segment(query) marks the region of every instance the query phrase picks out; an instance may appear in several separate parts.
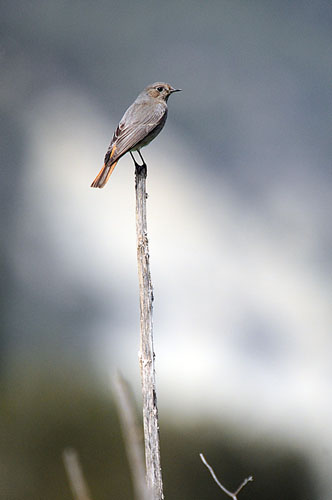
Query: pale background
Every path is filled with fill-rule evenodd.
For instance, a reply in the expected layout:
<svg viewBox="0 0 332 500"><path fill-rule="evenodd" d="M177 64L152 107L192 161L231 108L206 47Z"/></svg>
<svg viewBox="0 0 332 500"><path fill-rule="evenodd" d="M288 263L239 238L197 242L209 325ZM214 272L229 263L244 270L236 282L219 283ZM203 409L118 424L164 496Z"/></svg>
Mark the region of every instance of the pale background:
<svg viewBox="0 0 332 500"><path fill-rule="evenodd" d="M30 1L1 2L1 220L1 312L1 481L4 499L71 498L61 464L62 447L73 444L79 451L94 498L129 498L128 474L110 391L110 378L119 367L135 389L139 405L138 336L138 307L134 207L134 171L130 157L122 158L104 190L93 190L88 186L98 172L113 131L126 108L148 82L165 81L184 90L169 99L169 117L164 131L143 153L148 165L148 219L152 276L155 294L155 345L166 497L171 498L218 498L222 496L197 458L203 450L227 487L235 487L246 476L254 473L255 483L242 492L241 498L325 499L332 496L331 466L332 462L331 266L332 48L332 4L325 1L166 1Z"/></svg>

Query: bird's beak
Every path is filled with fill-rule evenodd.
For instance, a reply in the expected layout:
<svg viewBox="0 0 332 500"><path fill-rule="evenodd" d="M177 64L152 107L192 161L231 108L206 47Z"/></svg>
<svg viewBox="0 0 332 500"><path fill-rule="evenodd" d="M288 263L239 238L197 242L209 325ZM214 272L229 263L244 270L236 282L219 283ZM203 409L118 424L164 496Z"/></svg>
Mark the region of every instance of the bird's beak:
<svg viewBox="0 0 332 500"><path fill-rule="evenodd" d="M171 94L172 93L182 91L182 89L176 89L172 87L170 89Z"/></svg>

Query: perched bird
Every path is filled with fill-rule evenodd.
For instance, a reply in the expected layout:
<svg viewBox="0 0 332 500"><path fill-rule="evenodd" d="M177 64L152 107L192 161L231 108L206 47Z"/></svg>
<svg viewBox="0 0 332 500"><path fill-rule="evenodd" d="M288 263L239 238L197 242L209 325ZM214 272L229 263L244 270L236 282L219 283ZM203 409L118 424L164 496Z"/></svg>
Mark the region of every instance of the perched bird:
<svg viewBox="0 0 332 500"><path fill-rule="evenodd" d="M125 113L116 129L104 159L104 165L90 187L103 188L107 182L119 159L129 151L136 165L136 162L131 151L137 151L145 165L144 160L140 152L141 148L149 144L159 133L162 129L166 121L167 115L167 100L172 93L180 91L182 89L176 89L166 83L157 82L146 87L139 95Z"/></svg>

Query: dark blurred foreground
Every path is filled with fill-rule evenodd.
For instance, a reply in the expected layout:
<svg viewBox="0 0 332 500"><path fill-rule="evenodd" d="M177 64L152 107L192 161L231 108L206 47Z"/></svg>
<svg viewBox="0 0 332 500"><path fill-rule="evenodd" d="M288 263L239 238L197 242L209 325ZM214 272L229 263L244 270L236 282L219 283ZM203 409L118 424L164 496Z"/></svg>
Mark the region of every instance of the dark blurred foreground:
<svg viewBox="0 0 332 500"><path fill-rule="evenodd" d="M17 374L15 383L2 389L1 459L2 463L1 498L8 500L32 499L67 500L72 498L62 461L62 452L68 446L73 447L78 451L93 500L134 498L117 414L113 404L111 392L102 394L85 379L86 375L73 367L69 371L51 375L46 369L36 373ZM222 433L213 424L169 423L161 416L161 444L165 497L176 499L222 498L222 494L199 459L199 453L203 452L222 483L231 490L235 490L245 477L254 475L254 482L248 484L241 493L241 499L293 500L306 498L315 499L309 470L304 459L293 450L276 446L273 440L257 443L242 440L225 429Z"/></svg>

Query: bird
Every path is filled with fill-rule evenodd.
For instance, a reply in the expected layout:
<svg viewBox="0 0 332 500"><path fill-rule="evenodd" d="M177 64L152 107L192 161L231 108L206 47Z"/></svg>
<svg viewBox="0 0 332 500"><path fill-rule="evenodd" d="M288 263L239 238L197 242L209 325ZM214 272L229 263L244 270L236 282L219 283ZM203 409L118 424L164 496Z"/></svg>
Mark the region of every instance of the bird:
<svg viewBox="0 0 332 500"><path fill-rule="evenodd" d="M160 132L165 124L167 116L167 103L168 99L171 94L183 90L174 88L169 84L161 82L157 82L147 86L140 94L127 110L118 124L104 158L104 164L100 171L92 183L90 187L99 188L103 188L109 180L111 174L120 158L129 151L136 166L138 166L132 153L133 151L137 151L143 163L142 167L146 165L140 151L143 147L148 145Z"/></svg>

